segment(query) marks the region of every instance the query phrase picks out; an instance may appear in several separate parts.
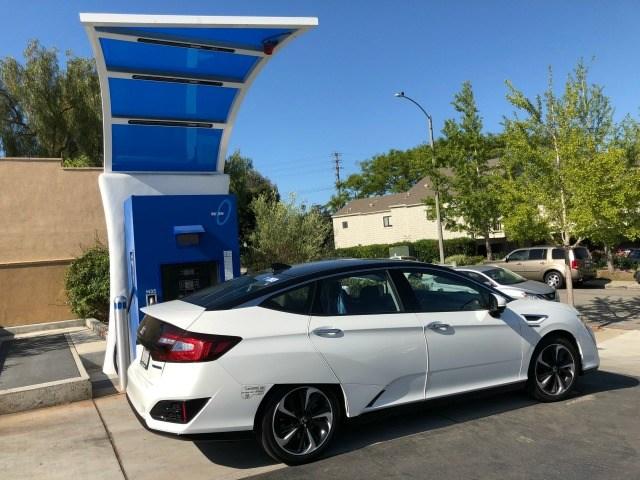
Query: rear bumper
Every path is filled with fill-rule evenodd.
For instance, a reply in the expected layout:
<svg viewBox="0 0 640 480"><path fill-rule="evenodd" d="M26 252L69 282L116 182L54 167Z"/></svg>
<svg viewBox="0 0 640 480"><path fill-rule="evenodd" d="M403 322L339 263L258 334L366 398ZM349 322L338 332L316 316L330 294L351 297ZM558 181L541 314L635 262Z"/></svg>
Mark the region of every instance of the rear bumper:
<svg viewBox="0 0 640 480"><path fill-rule="evenodd" d="M135 360L128 370L127 398L138 419L150 430L177 435L186 435L208 433L244 431L253 429L255 415L263 395L244 399L243 388L216 362L191 363L183 364L165 364L161 376L152 382L145 378L145 369ZM188 400L206 397L210 399L190 422L183 424L157 420L151 417L150 412L160 400Z"/></svg>

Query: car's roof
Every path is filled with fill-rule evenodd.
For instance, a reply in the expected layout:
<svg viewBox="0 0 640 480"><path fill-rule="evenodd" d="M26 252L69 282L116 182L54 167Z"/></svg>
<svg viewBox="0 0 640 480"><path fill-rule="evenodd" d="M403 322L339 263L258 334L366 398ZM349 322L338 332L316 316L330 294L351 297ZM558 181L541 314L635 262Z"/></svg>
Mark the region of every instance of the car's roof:
<svg viewBox="0 0 640 480"><path fill-rule="evenodd" d="M485 264L481 265L474 265L457 267L455 270L471 270L480 272L484 272L495 269L499 268L503 268L498 266L489 264Z"/></svg>
<svg viewBox="0 0 640 480"><path fill-rule="evenodd" d="M426 266L445 269L449 268L411 260L389 259L368 259L346 258L338 258L293 265L285 268L285 267L276 268L276 272L284 276L291 278L295 278L312 277L326 274L337 273L362 268L383 268L403 266L412 267Z"/></svg>

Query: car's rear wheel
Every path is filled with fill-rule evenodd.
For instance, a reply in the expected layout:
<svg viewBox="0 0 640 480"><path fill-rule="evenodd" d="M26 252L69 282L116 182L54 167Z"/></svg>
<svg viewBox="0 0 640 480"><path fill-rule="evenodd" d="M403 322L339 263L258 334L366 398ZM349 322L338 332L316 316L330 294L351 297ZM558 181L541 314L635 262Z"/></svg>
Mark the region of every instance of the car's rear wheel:
<svg viewBox="0 0 640 480"><path fill-rule="evenodd" d="M307 463L316 459L325 451L334 435L341 420L341 411L338 400L331 389L315 386L306 385L279 388L265 400L266 404L259 422L259 438L264 449L270 456L279 461L292 465Z"/></svg>
<svg viewBox="0 0 640 480"><path fill-rule="evenodd" d="M575 384L579 370L579 356L573 344L562 336L543 340L533 354L529 370L529 375L527 386L529 393L538 400L545 402L551 402L563 400L569 396Z"/></svg>
<svg viewBox="0 0 640 480"><path fill-rule="evenodd" d="M564 278L560 272L553 270L546 273L544 277L544 280L546 284L557 289L563 288L564 284Z"/></svg>

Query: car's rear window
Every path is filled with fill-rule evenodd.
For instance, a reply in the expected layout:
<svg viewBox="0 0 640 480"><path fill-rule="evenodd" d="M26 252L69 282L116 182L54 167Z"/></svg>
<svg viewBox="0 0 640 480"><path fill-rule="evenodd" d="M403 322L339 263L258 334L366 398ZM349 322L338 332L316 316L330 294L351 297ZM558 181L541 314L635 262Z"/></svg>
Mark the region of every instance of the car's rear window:
<svg viewBox="0 0 640 480"><path fill-rule="evenodd" d="M574 256L575 258L581 260L589 259L590 258L588 249L583 247L573 248Z"/></svg>
<svg viewBox="0 0 640 480"><path fill-rule="evenodd" d="M182 299L184 301L207 308L208 310L227 309L245 302L251 299L267 293L274 288L281 285L291 278L280 273L266 272L262 272L252 275L245 275L236 278L199 291Z"/></svg>

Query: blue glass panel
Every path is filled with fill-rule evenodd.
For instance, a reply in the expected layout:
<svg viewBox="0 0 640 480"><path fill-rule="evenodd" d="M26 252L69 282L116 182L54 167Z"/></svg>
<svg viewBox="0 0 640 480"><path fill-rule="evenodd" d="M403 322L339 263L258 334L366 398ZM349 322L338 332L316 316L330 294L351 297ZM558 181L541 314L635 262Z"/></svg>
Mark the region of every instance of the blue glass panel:
<svg viewBox="0 0 640 480"><path fill-rule="evenodd" d="M123 41L101 38L100 41L106 64L108 70L155 74L176 75L219 78L243 82L261 57L187 48Z"/></svg>
<svg viewBox="0 0 640 480"><path fill-rule="evenodd" d="M264 40L280 40L292 33L294 29L272 28L200 28L188 27L178 28L164 27L160 28L148 27L97 27L96 31L100 31L152 38L156 38L198 43L208 43L221 45L262 49Z"/></svg>
<svg viewBox="0 0 640 480"><path fill-rule="evenodd" d="M112 117L124 117L221 122L226 122L231 105L238 90L232 88L152 81L115 78L109 78Z"/></svg>
<svg viewBox="0 0 640 480"><path fill-rule="evenodd" d="M112 171L177 171L192 172L215 171L219 146L223 130L198 128L130 125L114 124L112 128Z"/></svg>

